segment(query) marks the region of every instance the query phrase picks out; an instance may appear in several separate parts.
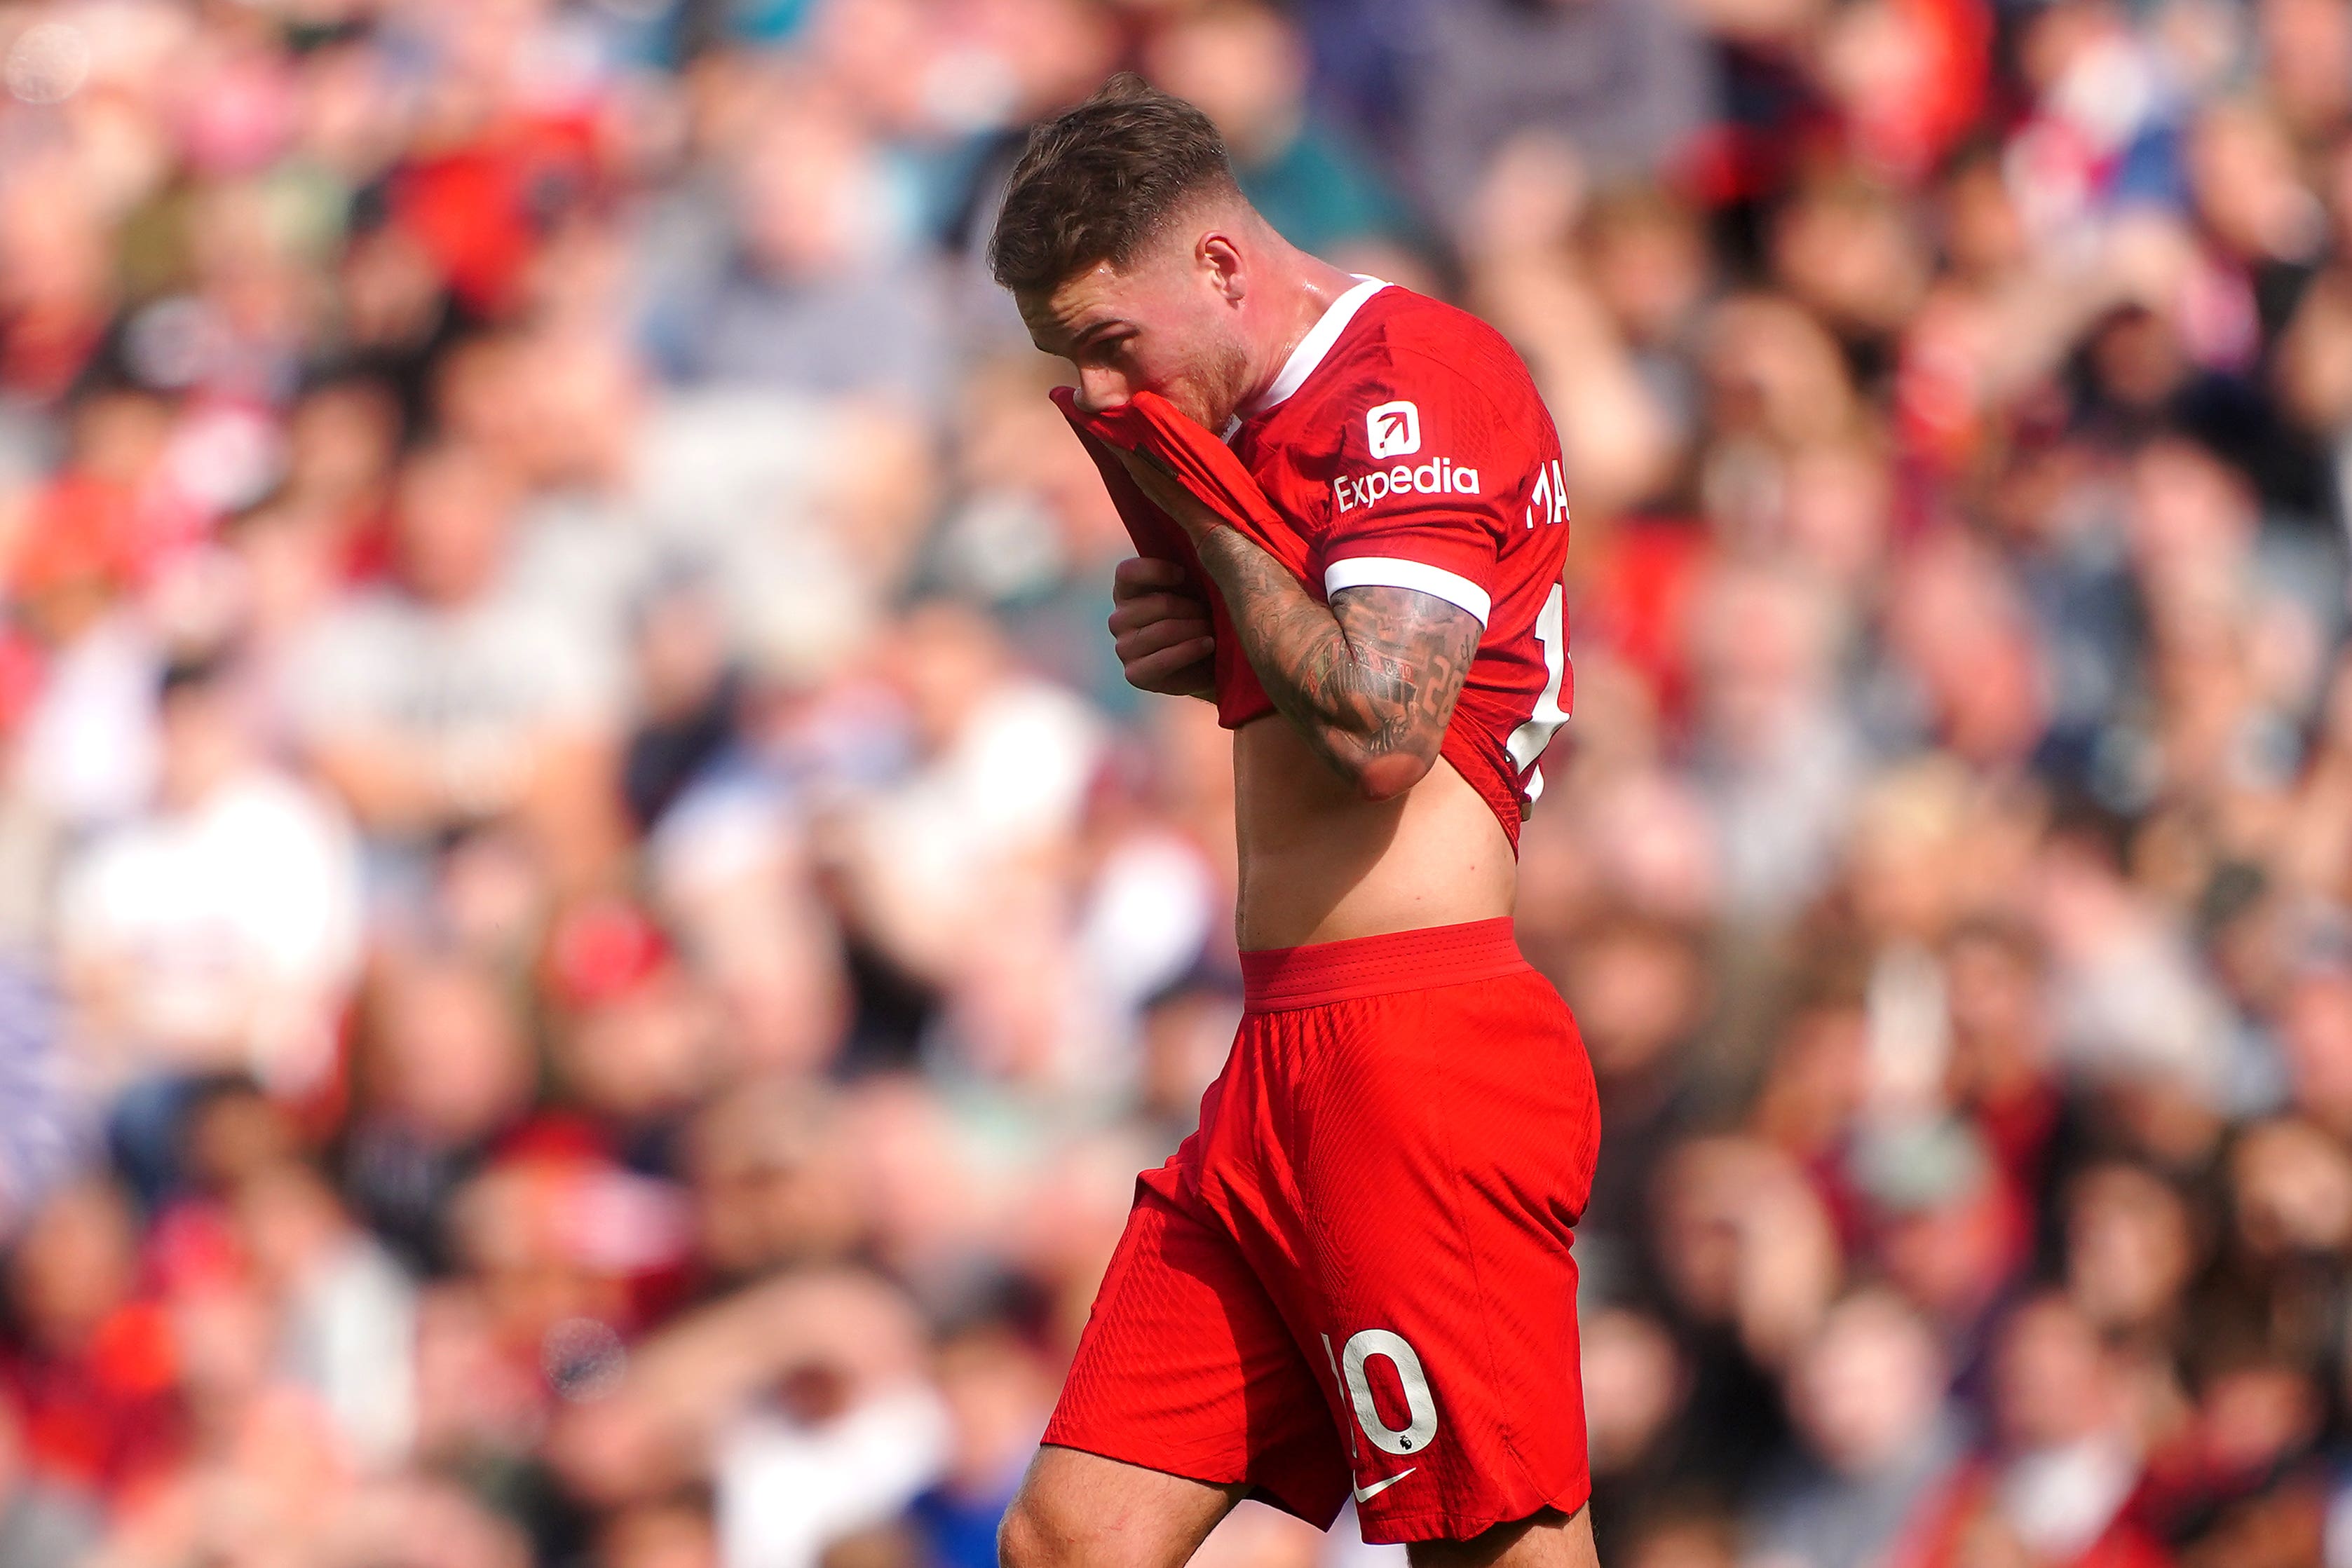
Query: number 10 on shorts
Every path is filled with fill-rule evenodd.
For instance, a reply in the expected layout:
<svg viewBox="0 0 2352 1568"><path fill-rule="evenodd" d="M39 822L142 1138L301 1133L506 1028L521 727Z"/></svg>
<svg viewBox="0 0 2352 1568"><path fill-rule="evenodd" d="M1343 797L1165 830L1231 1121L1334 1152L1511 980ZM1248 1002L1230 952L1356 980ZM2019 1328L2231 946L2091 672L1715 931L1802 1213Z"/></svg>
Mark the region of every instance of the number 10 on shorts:
<svg viewBox="0 0 2352 1568"><path fill-rule="evenodd" d="M1402 1336L1389 1330L1373 1328L1357 1332L1335 1356L1328 1333L1320 1336L1333 1370L1364 1434L1377 1448L1394 1456L1424 1451L1438 1426L1436 1407L1418 1354ZM1408 1425L1402 1428L1389 1427L1378 1409L1365 1370L1365 1363L1375 1355L1389 1361L1404 1393Z"/></svg>

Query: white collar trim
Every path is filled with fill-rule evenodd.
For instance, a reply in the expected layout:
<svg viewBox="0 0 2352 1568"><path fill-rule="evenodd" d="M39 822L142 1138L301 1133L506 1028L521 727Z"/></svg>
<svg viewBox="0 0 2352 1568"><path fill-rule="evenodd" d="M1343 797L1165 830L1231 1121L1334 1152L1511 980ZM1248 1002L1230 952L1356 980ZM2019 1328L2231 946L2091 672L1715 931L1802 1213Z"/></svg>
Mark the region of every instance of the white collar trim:
<svg viewBox="0 0 2352 1568"><path fill-rule="evenodd" d="M1389 286L1384 280L1364 275L1355 275L1358 284L1335 299L1292 351L1275 381L1248 408L1243 417L1254 417L1276 406L1296 393L1326 358L1355 314L1373 295Z"/></svg>

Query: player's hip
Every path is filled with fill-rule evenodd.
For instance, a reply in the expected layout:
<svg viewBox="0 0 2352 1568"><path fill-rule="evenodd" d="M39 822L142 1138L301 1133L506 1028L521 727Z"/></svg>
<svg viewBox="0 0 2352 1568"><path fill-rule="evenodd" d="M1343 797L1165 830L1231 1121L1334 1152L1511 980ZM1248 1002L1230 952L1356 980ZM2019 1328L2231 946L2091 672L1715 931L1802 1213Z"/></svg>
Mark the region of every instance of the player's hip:
<svg viewBox="0 0 2352 1568"><path fill-rule="evenodd" d="M1507 915L1409 928L1315 944L1243 950L1241 954L1246 1015L1255 1019L1290 1013L1311 1015L1282 1024L1244 1024L1244 1032L1297 1033L1391 1016L1412 998L1463 986L1509 981L1522 983L1507 991L1515 1015L1549 1009L1559 999L1519 952L1512 920ZM1478 1009L1479 998L1439 998L1440 1009L1466 1017ZM1392 998L1386 1006L1340 1012L1346 1004L1376 1001Z"/></svg>
<svg viewBox="0 0 2352 1568"><path fill-rule="evenodd" d="M1281 1210L1305 1204L1333 1219L1360 1205L1395 1216L1431 1204L1498 1205L1564 1237L1588 1196L1600 1131L1592 1074L1571 1015L1550 984L1519 956L1507 920L1491 920L1244 956L1247 1008L1224 1071L1204 1103L1201 1130L1177 1162L1214 1207L1259 1211L1278 1226Z"/></svg>

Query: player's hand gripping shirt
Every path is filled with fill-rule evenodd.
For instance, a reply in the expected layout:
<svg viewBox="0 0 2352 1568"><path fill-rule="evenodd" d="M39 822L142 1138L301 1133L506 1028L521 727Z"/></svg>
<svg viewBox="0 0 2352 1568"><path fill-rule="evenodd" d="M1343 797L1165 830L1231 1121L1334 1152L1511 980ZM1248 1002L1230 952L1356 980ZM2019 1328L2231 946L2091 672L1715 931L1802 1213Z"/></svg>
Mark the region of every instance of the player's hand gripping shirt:
<svg viewBox="0 0 2352 1568"><path fill-rule="evenodd" d="M1300 344L1267 392L1228 428L1223 444L1151 393L1099 415L1079 411L1068 388L1055 394L1093 453L1140 553L1184 565L1211 607L1216 639L1215 691L1222 724L1234 728L1273 709L1232 632L1232 619L1180 528L1141 496L1108 447L1150 447L1194 494L1286 565L1318 599L1359 586L1395 586L1432 594L1476 616L1485 630L1443 745L1443 755L1486 799L1516 846L1519 821L1542 789L1538 759L1570 710L1572 686L1559 582L1570 515L1557 434L1523 362L1500 335L1472 315L1397 287L1367 278L1337 300Z"/></svg>

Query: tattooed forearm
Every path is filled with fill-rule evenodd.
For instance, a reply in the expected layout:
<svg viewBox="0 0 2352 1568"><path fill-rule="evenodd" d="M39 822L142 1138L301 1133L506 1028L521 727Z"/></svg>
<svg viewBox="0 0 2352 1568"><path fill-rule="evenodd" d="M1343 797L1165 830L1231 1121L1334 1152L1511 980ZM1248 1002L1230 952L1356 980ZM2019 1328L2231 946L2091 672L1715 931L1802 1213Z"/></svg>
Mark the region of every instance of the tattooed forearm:
<svg viewBox="0 0 2352 1568"><path fill-rule="evenodd" d="M1343 590L1328 607L1317 601L1276 561L1236 529L1220 528L1199 539L1201 559L1232 609L1242 647L1276 707L1343 775L1376 799L1396 794L1417 780L1434 760L1482 630L1475 616L1433 596L1402 588L1367 587Z"/></svg>

